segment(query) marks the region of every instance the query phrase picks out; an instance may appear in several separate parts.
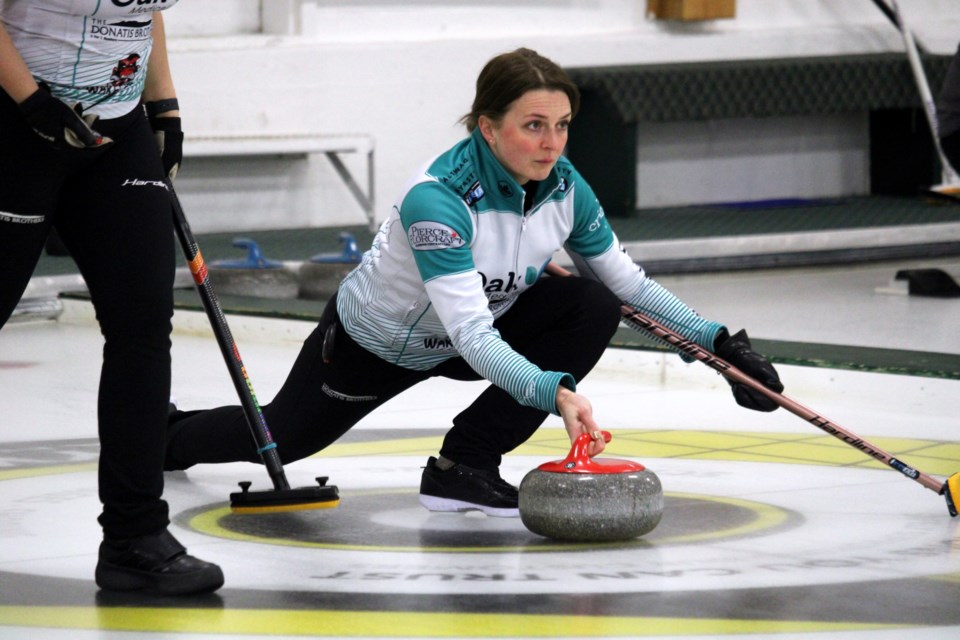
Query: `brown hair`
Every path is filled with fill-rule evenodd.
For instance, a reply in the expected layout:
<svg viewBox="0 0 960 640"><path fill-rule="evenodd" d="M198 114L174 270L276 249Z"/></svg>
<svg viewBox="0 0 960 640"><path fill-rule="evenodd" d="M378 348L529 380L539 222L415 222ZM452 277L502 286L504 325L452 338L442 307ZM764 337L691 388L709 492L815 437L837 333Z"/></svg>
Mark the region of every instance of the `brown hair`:
<svg viewBox="0 0 960 640"><path fill-rule="evenodd" d="M520 48L510 52L501 54L489 60L480 73L476 83L476 92L471 111L460 119L471 133L478 125L479 117L485 116L496 122L500 121L513 102L529 91L539 89L562 91L568 96L571 107L571 117L575 115L579 109L580 97L579 89L561 68L552 61L527 48Z"/></svg>

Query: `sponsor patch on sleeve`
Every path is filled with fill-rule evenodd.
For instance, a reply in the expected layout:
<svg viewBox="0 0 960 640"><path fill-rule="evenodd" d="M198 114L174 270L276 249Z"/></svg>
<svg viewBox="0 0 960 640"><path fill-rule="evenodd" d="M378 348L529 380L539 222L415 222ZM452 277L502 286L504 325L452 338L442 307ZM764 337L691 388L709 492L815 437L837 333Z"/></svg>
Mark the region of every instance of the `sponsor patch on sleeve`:
<svg viewBox="0 0 960 640"><path fill-rule="evenodd" d="M441 223L429 221L413 223L408 230L408 241L414 250L423 251L458 248L465 244L464 240L460 234L450 227Z"/></svg>

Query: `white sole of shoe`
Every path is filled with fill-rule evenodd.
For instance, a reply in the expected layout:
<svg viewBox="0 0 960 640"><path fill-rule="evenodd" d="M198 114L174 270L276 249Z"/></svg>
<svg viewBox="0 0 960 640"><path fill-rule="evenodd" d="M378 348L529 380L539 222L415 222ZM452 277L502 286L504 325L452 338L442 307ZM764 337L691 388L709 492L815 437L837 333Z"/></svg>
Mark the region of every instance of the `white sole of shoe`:
<svg viewBox="0 0 960 640"><path fill-rule="evenodd" d="M420 494L419 499L422 506L433 512L457 512L480 511L489 516L505 518L514 518L519 517L519 508L499 508L456 500Z"/></svg>

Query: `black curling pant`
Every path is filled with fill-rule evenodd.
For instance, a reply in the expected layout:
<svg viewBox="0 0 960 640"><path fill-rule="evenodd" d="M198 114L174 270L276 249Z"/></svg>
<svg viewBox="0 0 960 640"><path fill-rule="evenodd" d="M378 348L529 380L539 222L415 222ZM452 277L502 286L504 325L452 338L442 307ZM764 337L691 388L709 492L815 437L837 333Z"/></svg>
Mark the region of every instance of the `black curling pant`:
<svg viewBox="0 0 960 640"><path fill-rule="evenodd" d="M161 498L163 487L162 469L170 383L170 340L175 253L170 198L162 182L163 172L154 136L140 107L127 115L98 123L95 128L116 141L104 150L56 150L46 145L25 123L15 104L0 90L0 290L0 326L10 317L29 281L51 228L55 227L76 262L88 286L104 342L97 411L100 441L99 494L104 507L99 520L107 537L124 538L155 532L168 525L168 506ZM55 390L50 389L50 402L56 402Z"/></svg>
<svg viewBox="0 0 960 640"><path fill-rule="evenodd" d="M326 328L336 320L335 301L330 301L316 329L305 342L288 377L274 400L262 408L282 462L286 463L312 455L330 445L368 413L406 389L437 375L462 381L482 379L460 358L451 359L428 371L414 371L390 364L359 346L338 326L331 361L324 364L321 351ZM544 370L568 372L579 381L590 371L602 355L619 322L619 300L601 284L581 278L544 278L521 296L495 324L503 339L520 353ZM491 385L468 407L453 419L453 426L446 435L440 454L456 462L482 469L497 469L503 455L529 439L547 416L546 412L521 405L503 390ZM205 411L179 412L172 416L166 468L181 469L203 462L261 461L240 406L229 406Z"/></svg>

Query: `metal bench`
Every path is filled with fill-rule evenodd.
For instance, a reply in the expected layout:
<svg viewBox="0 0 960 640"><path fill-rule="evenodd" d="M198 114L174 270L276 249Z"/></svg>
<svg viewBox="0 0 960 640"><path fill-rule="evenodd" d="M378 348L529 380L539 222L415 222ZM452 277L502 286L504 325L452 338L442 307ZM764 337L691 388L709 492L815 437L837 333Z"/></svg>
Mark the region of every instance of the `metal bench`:
<svg viewBox="0 0 960 640"><path fill-rule="evenodd" d="M273 155L288 156L322 154L326 156L365 214L371 232L376 230L374 211L374 142L371 136L364 134L322 134L303 132L263 134L244 133L186 134L184 142L184 157L195 157L269 156ZM367 163L366 190L362 188L340 156L349 153L366 154Z"/></svg>

